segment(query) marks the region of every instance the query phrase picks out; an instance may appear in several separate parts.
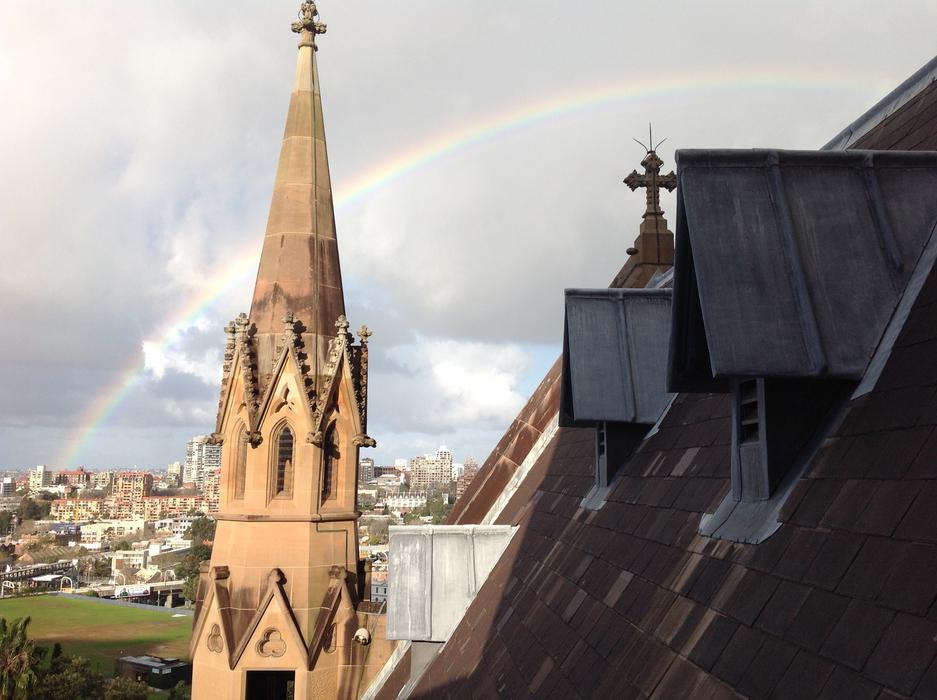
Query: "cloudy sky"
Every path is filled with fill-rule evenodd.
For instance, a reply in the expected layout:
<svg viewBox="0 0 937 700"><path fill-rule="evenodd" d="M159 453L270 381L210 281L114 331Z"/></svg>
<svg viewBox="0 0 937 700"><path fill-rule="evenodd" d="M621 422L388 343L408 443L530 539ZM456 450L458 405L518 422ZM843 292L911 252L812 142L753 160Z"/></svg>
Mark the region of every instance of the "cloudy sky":
<svg viewBox="0 0 937 700"><path fill-rule="evenodd" d="M643 154L631 137L644 138L649 120L665 142L660 154L672 165L673 149L689 147L819 147L932 56L935 2L636 2L525 0L320 0L319 9L329 28L318 52L349 319L373 327L370 433L380 442L373 454L380 462L430 451L445 442L460 460L485 457L559 351L563 287L604 286L619 268L636 233L644 198L620 184ZM0 281L0 466L162 466L183 457L186 438L212 430L216 407L224 322L248 307L295 63L295 36L288 30L300 1L92 1L76 4L6 0L0 6L0 229L3 247Z"/></svg>

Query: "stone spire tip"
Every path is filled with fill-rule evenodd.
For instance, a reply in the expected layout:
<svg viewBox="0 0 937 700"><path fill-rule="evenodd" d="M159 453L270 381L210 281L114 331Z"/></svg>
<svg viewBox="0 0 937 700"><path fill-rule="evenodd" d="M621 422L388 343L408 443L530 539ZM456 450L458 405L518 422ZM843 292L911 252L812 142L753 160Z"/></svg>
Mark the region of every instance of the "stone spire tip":
<svg viewBox="0 0 937 700"><path fill-rule="evenodd" d="M305 0L300 7L298 14L298 21L294 21L291 26L292 32L300 34L300 40L299 47L310 46L317 50L315 39L316 35L325 34L327 29L327 25L316 20L319 14L314 0Z"/></svg>

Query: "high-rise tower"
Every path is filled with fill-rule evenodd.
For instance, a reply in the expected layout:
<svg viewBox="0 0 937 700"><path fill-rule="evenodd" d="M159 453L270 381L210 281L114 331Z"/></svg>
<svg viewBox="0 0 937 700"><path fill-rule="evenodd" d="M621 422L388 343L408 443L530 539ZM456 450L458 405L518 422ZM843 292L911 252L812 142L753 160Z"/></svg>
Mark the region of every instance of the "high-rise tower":
<svg viewBox="0 0 937 700"><path fill-rule="evenodd" d="M223 445L218 521L210 566L203 565L191 644L195 698L285 697L291 683L295 698L354 698L369 674L367 667L379 668L387 656L377 628L382 618L367 614L361 601L364 585L357 544L356 477L359 447L375 445L366 433L368 330L362 326L357 345L347 330L316 58L316 37L325 32L314 2L306 1L292 30L300 36L297 66L251 309L226 327L227 343L215 439Z"/></svg>

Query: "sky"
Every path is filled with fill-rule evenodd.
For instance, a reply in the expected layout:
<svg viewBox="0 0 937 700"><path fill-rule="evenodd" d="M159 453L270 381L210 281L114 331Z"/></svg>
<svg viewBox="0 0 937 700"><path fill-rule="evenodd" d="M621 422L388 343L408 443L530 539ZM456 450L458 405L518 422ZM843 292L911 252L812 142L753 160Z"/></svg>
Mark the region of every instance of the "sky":
<svg viewBox="0 0 937 700"><path fill-rule="evenodd" d="M818 148L933 56L937 2L901 2L634 2L527 0L320 0L321 19L329 26L318 55L348 316L353 328L365 322L371 329L369 430L379 447L361 453L384 463L449 446L458 462L471 456L482 462L561 349L564 287L606 287L637 233L645 197L620 182L640 162L650 121L668 169L678 148ZM162 467L183 457L187 438L214 430L225 323L249 306L295 65L296 36L289 31L300 1L92 0L63 10L60 2L8 0L0 4L0 237L4 272L0 276L0 467ZM663 194L662 207L673 209L673 195Z"/></svg>

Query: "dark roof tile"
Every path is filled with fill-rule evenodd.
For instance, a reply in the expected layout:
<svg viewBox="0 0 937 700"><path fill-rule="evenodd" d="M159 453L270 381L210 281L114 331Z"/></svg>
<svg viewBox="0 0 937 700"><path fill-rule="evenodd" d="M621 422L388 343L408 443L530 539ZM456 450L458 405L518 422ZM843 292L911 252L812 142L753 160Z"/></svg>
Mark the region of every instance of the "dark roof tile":
<svg viewBox="0 0 937 700"><path fill-rule="evenodd" d="M752 546L743 549L742 562L752 568L766 573L774 571L782 557L791 543L795 532L800 532L796 528L784 525L766 540L756 547Z"/></svg>
<svg viewBox="0 0 937 700"><path fill-rule="evenodd" d="M825 539L822 534L813 530L801 529L792 530L789 544L774 570L776 575L795 580L801 580L804 576L823 545Z"/></svg>
<svg viewBox="0 0 937 700"><path fill-rule="evenodd" d="M841 480L827 479L802 479L798 484L798 488L804 488L806 491L793 514L786 518L782 512L781 519L804 527L816 527L820 521L829 510L836 498L842 485Z"/></svg>
<svg viewBox="0 0 937 700"><path fill-rule="evenodd" d="M841 667L836 667L825 684L818 700L873 700L880 690L879 686Z"/></svg>
<svg viewBox="0 0 937 700"><path fill-rule="evenodd" d="M678 656L672 663L651 697L654 700L669 700L673 698L685 698L700 697L700 689L707 679L706 674L689 662Z"/></svg>
<svg viewBox="0 0 937 700"><path fill-rule="evenodd" d="M718 614L710 618L705 629L699 636L698 640L689 651L688 656L692 661L703 669L710 670L719 658L738 628L738 624L727 618Z"/></svg>
<svg viewBox="0 0 937 700"><path fill-rule="evenodd" d="M923 620L900 612L889 626L868 662L865 672L871 679L905 694L910 695L937 653L937 624L929 620Z"/></svg>
<svg viewBox="0 0 937 700"><path fill-rule="evenodd" d="M882 481L877 484L875 491L854 526L855 531L885 536L890 536L906 513L918 492L920 485L912 481Z"/></svg>
<svg viewBox="0 0 937 700"><path fill-rule="evenodd" d="M778 586L779 580L771 576L749 570L746 571L734 592L729 597L726 603L721 607L721 611L748 625L752 625ZM720 610L714 599L713 606Z"/></svg>
<svg viewBox="0 0 937 700"><path fill-rule="evenodd" d="M713 673L732 686L736 686L760 650L766 638L761 632L742 625L737 628L734 635L726 646L712 670Z"/></svg>
<svg viewBox="0 0 937 700"><path fill-rule="evenodd" d="M854 669L860 671L886 628L892 621L894 613L859 600L853 600L822 647L822 654Z"/></svg>
<svg viewBox="0 0 937 700"><path fill-rule="evenodd" d="M876 481L862 480L848 480L843 483L837 497L833 502L827 513L821 520L820 525L824 527L848 530L854 530L857 521L864 512L878 485ZM856 448L861 450L860 441L856 441ZM868 455L868 449L864 453Z"/></svg>
<svg viewBox="0 0 937 700"><path fill-rule="evenodd" d="M837 588L838 592L846 595L869 599L876 599L884 584L885 577L881 574L890 570L899 555L899 548L894 546L893 541L887 538L875 537L868 537Z"/></svg>
<svg viewBox="0 0 937 700"><path fill-rule="evenodd" d="M797 652L797 648L786 642L768 636L764 643L744 674L738 685L738 690L751 698L769 697L777 684L787 670Z"/></svg>
<svg viewBox="0 0 937 700"><path fill-rule="evenodd" d="M794 619L810 592L810 587L787 581L782 581L756 621L756 626L778 637L783 637L785 632Z"/></svg>
<svg viewBox="0 0 937 700"><path fill-rule="evenodd" d="M721 585L734 566L726 561L707 557L699 568L699 573L695 578L693 584L688 593L689 597L701 603L705 603L713 599Z"/></svg>
<svg viewBox="0 0 937 700"><path fill-rule="evenodd" d="M826 661L801 650L794 658L776 687L772 696L778 700L806 700L817 697L833 671L834 666Z"/></svg>
<svg viewBox="0 0 937 700"><path fill-rule="evenodd" d="M907 475L909 479L933 479L937 478L937 430L931 428L929 436L916 456Z"/></svg>
<svg viewBox="0 0 937 700"><path fill-rule="evenodd" d="M904 547L901 555L896 561L887 578L880 596L881 604L900 610L921 615L926 614L937 596L937 547L931 545L911 544Z"/></svg>
<svg viewBox="0 0 937 700"><path fill-rule="evenodd" d="M848 603L848 599L819 589L812 589L786 632L786 638L811 651L818 651L821 646L844 612Z"/></svg>
<svg viewBox="0 0 937 700"><path fill-rule="evenodd" d="M851 534L831 532L826 535L819 553L814 559L803 580L808 583L833 591L854 559L864 541L864 537Z"/></svg>
<svg viewBox="0 0 937 700"><path fill-rule="evenodd" d="M895 532L895 536L900 538L918 541L937 543L937 481L929 481L924 483L914 501Z"/></svg>

